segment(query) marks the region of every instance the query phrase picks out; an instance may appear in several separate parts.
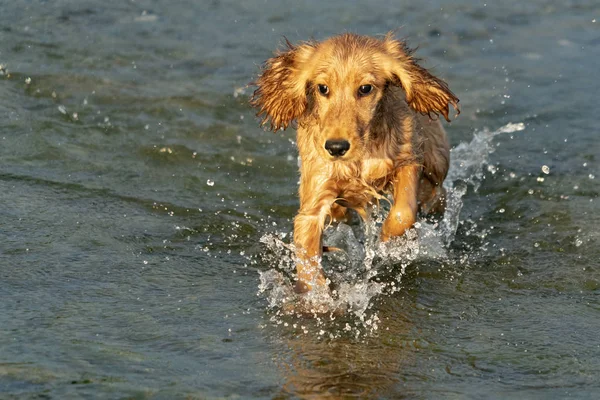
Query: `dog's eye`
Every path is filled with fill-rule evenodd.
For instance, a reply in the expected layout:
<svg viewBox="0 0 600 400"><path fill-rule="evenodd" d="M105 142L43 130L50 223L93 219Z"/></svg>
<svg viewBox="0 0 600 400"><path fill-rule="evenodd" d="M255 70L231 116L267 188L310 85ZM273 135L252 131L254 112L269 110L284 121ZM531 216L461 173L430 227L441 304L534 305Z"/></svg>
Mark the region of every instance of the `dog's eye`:
<svg viewBox="0 0 600 400"><path fill-rule="evenodd" d="M329 89L327 85L321 84L317 84L319 92L323 95L327 95L329 93Z"/></svg>
<svg viewBox="0 0 600 400"><path fill-rule="evenodd" d="M365 85L361 85L358 90L360 95L363 96L367 95L372 92L373 88L373 86L369 84Z"/></svg>

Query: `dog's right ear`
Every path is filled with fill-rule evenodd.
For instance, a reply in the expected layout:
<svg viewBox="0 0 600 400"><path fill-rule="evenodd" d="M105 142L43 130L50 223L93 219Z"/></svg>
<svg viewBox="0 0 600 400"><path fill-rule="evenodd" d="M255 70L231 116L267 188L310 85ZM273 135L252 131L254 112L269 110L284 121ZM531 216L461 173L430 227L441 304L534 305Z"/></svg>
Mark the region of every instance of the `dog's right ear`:
<svg viewBox="0 0 600 400"><path fill-rule="evenodd" d="M257 116L261 118L261 127L270 122L270 129L274 131L287 128L290 123L305 112L307 105L307 84L309 77L309 71L306 66L315 49L315 45L311 43L304 43L295 47L286 39L287 50L278 52L275 57L267 60L262 69L262 73L253 85L257 86L249 103L258 109Z"/></svg>

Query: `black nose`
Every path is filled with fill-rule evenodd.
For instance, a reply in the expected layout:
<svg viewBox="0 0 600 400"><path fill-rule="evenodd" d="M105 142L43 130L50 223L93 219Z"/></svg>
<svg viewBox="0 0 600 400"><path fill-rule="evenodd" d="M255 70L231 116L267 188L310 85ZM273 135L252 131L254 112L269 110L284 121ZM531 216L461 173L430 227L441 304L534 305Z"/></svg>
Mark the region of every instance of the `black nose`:
<svg viewBox="0 0 600 400"><path fill-rule="evenodd" d="M327 140L325 144L325 148L329 153L331 155L336 157L344 155L350 148L350 143L346 140Z"/></svg>

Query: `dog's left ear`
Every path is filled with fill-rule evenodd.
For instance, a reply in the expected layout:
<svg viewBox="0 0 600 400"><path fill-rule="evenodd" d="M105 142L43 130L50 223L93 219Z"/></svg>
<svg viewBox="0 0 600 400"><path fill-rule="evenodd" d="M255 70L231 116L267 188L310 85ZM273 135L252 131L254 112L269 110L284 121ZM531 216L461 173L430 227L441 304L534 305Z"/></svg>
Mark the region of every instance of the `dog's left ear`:
<svg viewBox="0 0 600 400"><path fill-rule="evenodd" d="M385 69L390 81L401 86L404 90L406 94L406 101L414 110L422 114L442 114L448 122L449 120L449 105L452 105L459 115L458 104L459 100L452 92L444 81L432 75L428 71L417 64L418 59L412 57L413 50L408 47L405 42L394 39L389 33L383 41L383 46L385 51L389 57Z"/></svg>
<svg viewBox="0 0 600 400"><path fill-rule="evenodd" d="M257 116L262 117L261 127L269 123L272 130L286 129L290 123L305 112L307 105L307 86L309 71L307 67L309 59L314 52L316 46L312 43L304 43L295 47L286 38L287 50L276 53L275 57L268 59L263 67L262 73L254 84L258 87L253 94L250 104L258 109Z"/></svg>

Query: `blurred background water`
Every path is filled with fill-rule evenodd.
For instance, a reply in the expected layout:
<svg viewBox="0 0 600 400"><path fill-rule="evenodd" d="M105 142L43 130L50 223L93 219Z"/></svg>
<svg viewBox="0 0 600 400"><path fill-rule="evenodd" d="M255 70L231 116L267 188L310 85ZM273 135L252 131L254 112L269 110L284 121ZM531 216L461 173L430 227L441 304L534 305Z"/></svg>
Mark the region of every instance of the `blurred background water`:
<svg viewBox="0 0 600 400"><path fill-rule="evenodd" d="M600 56L600 6L597 1L412 2L375 0L359 4L345 1L38 1L17 0L0 4L0 398L281 398L317 395L400 398L597 398L600 394L600 257L599 242L600 144L597 118ZM297 206L297 166L293 132L263 133L248 105L249 83L285 36L291 41L321 39L345 31L377 35L394 29L414 47L426 66L448 82L461 101L462 114L447 127L454 149L450 184L467 192L454 204L456 234L450 242L423 246L442 257L412 258L389 268L395 277L378 276L379 281L396 283L395 290L365 296L368 314L348 314L335 321L282 315L273 301L278 282L262 287L267 273L286 275L281 263ZM512 121L522 128L505 129Z"/></svg>

